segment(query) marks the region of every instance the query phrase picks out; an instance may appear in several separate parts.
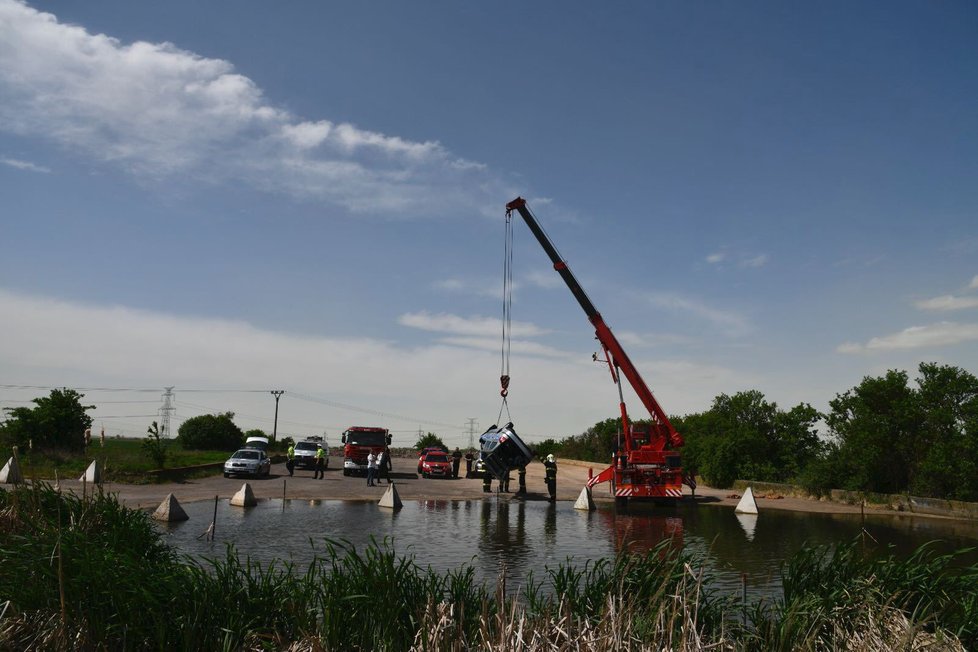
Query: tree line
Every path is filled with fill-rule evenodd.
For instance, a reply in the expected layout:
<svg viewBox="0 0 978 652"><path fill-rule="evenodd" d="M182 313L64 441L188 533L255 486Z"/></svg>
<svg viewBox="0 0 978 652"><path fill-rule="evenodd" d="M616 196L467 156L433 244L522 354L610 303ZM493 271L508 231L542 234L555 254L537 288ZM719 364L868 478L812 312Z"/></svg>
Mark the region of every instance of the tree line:
<svg viewBox="0 0 978 652"><path fill-rule="evenodd" d="M686 440L683 452L684 466L699 475L708 485L726 489L737 479L798 484L814 495L822 495L833 489L886 493L909 493L913 495L978 502L978 378L958 366L922 363L913 382L906 371L891 370L878 377L867 376L857 385L835 396L824 413L803 402L787 410L768 400L760 390L717 395L708 411L669 418ZM537 450L570 458L609 462L620 425L618 418L601 421L579 435L558 441L549 439L539 444Z"/></svg>

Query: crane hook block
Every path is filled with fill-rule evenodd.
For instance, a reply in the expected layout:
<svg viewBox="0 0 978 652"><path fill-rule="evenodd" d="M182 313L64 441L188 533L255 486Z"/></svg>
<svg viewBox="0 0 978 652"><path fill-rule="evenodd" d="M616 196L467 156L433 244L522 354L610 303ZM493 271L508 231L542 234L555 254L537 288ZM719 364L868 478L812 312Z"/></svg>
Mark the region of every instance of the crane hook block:
<svg viewBox="0 0 978 652"><path fill-rule="evenodd" d="M500 377L501 389L500 395L504 398L508 396L508 389L510 381L510 377L507 375L503 375Z"/></svg>

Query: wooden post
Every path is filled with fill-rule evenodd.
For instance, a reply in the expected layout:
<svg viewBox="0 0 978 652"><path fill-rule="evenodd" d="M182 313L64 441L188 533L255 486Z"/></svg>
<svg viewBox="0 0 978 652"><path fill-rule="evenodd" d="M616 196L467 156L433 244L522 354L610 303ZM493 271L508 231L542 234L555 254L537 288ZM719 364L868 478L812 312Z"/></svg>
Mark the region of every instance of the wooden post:
<svg viewBox="0 0 978 652"><path fill-rule="evenodd" d="M285 509L286 491L287 479L283 478L283 487L282 508L283 513Z"/></svg>
<svg viewBox="0 0 978 652"><path fill-rule="evenodd" d="M219 496L215 495L215 499L213 517L211 531L211 540L214 541L214 536L216 529L216 519L218 506Z"/></svg>

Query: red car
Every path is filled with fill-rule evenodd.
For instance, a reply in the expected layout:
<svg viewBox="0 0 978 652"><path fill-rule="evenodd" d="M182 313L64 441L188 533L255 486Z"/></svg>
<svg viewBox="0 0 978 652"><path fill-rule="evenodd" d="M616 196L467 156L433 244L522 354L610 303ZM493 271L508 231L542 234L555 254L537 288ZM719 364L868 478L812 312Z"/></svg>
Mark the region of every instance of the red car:
<svg viewBox="0 0 978 652"><path fill-rule="evenodd" d="M435 477L452 478L452 463L449 457L444 451L428 452L421 461L421 471L422 477L427 478Z"/></svg>
<svg viewBox="0 0 978 652"><path fill-rule="evenodd" d="M427 447L421 450L420 455L419 453L417 472L418 474L422 474L423 470L422 467L423 461L427 454L432 452L441 453L448 453L443 448L436 446L432 447Z"/></svg>

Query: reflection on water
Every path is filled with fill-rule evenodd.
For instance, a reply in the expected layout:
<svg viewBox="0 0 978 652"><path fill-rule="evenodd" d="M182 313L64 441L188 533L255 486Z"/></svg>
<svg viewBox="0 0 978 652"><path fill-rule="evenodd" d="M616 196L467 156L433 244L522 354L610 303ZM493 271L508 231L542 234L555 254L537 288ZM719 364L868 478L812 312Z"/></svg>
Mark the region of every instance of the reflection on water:
<svg viewBox="0 0 978 652"><path fill-rule="evenodd" d="M574 510L570 503L527 502L494 497L472 501L429 500L404 503L404 509L393 513L372 503L309 500L268 500L249 510L230 506L226 500L219 503L215 544L197 539L211 521L213 503L200 502L183 505L191 520L159 527L174 546L197 558L223 556L225 543L233 543L241 555L266 563L279 559L303 565L324 548L325 539L343 540L360 549L371 541L390 541L398 553L413 555L418 564L444 571L472 563L480 580L494 582L504 567L508 587L518 587L531 571L539 581L547 569L571 558L582 565L586 560L614 555L617 550L644 551L664 541L702 556L713 575L712 585L726 592L739 591L741 573L747 573L751 590L767 595L775 593L780 586L779 570L781 562L805 544L829 544L852 541L863 531L860 516L766 511L746 524L729 508L706 505L683 504L673 507L634 505L618 512L609 505L591 513ZM938 551L949 551L978 545L978 523L875 514L864 521L869 545L893 545L898 554L905 554L927 541L939 538ZM972 553L966 561L978 561L978 554Z"/></svg>

